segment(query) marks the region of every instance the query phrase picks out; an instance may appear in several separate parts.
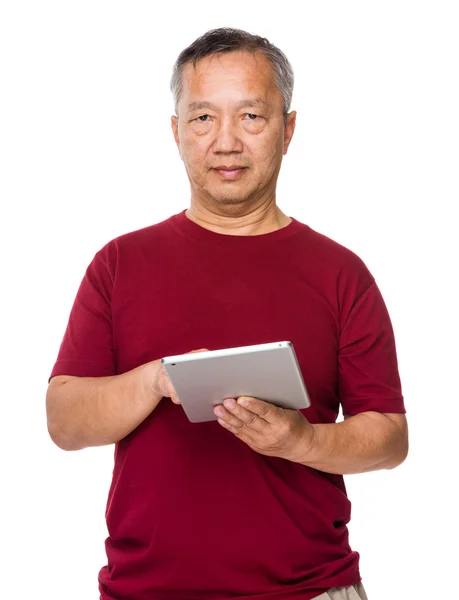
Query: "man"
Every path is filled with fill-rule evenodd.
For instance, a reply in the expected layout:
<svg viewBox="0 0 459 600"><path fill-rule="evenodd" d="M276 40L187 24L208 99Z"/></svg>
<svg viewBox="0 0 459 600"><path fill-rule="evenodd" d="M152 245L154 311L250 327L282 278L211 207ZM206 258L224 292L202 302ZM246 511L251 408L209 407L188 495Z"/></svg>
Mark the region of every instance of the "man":
<svg viewBox="0 0 459 600"><path fill-rule="evenodd" d="M106 513L109 536L106 541L107 562L98 575L102 600L221 600L229 598L269 600L366 598L359 571L359 556L348 544L349 506L342 475L398 466L407 456L407 429L391 322L374 278L357 255L282 212L276 205L276 181L295 129L296 112L289 112L294 74L284 54L265 39L237 30L223 28L207 32L179 55L171 82L177 112L170 124L191 185L191 207L162 222L119 237L102 247L90 263L77 295L47 393L48 430L55 443L65 450L115 443L115 462ZM215 411L220 420L191 424L160 365L160 357L193 351L264 343L286 339L292 340L312 402L308 410L285 410L255 398L226 399ZM335 423L341 404L345 420Z"/></svg>

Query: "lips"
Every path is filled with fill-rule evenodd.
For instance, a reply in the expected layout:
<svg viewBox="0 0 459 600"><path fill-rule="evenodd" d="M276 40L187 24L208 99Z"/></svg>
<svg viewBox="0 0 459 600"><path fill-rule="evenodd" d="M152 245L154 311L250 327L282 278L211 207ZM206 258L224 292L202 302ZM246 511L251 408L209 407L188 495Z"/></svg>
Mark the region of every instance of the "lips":
<svg viewBox="0 0 459 600"><path fill-rule="evenodd" d="M229 179L230 180L235 179L241 175L241 173L247 168L237 165L231 165L227 166L219 166L214 168L219 175L225 179Z"/></svg>
<svg viewBox="0 0 459 600"><path fill-rule="evenodd" d="M229 165L219 165L215 167L213 167L217 170L236 170L240 169L245 168L243 165L231 164Z"/></svg>

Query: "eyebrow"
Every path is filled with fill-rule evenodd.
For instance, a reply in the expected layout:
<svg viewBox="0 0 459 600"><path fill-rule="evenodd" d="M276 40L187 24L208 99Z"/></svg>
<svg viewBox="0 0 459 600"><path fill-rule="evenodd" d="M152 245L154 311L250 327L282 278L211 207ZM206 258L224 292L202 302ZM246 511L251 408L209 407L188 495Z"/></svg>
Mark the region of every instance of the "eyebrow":
<svg viewBox="0 0 459 600"><path fill-rule="evenodd" d="M248 107L252 107L260 105L268 106L268 103L264 99L260 97L249 99L245 99L234 103L234 108ZM218 110L217 106L210 102L204 101L198 101L192 102L188 105L188 112L191 112L195 110L199 110L203 108L209 108L213 110Z"/></svg>

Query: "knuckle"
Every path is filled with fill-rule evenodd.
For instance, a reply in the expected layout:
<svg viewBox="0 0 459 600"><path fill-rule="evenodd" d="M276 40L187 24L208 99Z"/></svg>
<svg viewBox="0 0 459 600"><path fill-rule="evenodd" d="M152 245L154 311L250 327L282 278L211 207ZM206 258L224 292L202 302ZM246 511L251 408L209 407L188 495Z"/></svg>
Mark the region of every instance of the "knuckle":
<svg viewBox="0 0 459 600"><path fill-rule="evenodd" d="M254 415L252 416L251 416L249 421L247 422L247 426L250 427L256 422L258 416Z"/></svg>
<svg viewBox="0 0 459 600"><path fill-rule="evenodd" d="M268 404L267 404L262 407L262 408L260 416L263 418L265 418L271 411L271 406Z"/></svg>
<svg viewBox="0 0 459 600"><path fill-rule="evenodd" d="M282 429L284 433L288 434L293 433L293 432L295 428L295 424L293 420L289 419L283 419L281 423L281 429Z"/></svg>
<svg viewBox="0 0 459 600"><path fill-rule="evenodd" d="M241 421L236 427L235 425L236 431L237 429L238 434L243 434L247 431L250 426L250 423L248 423Z"/></svg>

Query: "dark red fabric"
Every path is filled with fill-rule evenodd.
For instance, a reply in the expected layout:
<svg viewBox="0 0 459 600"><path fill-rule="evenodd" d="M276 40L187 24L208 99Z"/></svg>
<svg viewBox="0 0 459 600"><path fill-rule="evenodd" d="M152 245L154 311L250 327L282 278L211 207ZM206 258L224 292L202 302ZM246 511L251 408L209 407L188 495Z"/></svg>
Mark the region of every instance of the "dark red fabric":
<svg viewBox="0 0 459 600"><path fill-rule="evenodd" d="M288 340L293 343L313 405L302 411L313 424L335 422L341 401L344 413L355 414L362 411L405 412L390 319L378 287L362 260L352 252L295 219L285 228L259 236L234 236L212 232L189 220L183 211L162 222L114 239L96 253L80 286L52 375L101 376L124 373L146 362L204 347L214 349ZM106 541L107 563L98 573L102 600L221 600L231 598L266 600L307 600L334 586L344 586L359 582L359 555L349 546L347 525L351 511L342 476L326 474L284 459L259 455L216 422L190 423L181 407L164 397L150 416L115 447L113 478L108 497L106 515L109 536Z"/></svg>

